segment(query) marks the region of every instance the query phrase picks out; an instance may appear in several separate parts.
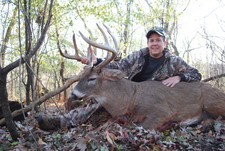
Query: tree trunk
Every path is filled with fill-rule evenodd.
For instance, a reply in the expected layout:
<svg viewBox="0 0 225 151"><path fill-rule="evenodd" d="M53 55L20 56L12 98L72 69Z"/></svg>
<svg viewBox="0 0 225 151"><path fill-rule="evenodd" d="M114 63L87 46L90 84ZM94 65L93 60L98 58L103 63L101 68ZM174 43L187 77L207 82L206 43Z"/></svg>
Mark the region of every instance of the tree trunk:
<svg viewBox="0 0 225 151"><path fill-rule="evenodd" d="M6 125L8 129L13 140L18 140L16 139L20 136L19 135L16 128L14 121L13 123L13 118L11 114L11 112L9 108L8 99L8 95L6 87L6 82L7 74L2 71L2 69L0 69L1 74L0 77L1 77L0 80L0 105L3 113L3 117L5 118Z"/></svg>
<svg viewBox="0 0 225 151"><path fill-rule="evenodd" d="M130 21L131 15L131 10L133 2L134 1L130 0L127 4L127 8L125 9L127 9L127 13L126 17L124 30L123 33L124 41L123 41L125 46L126 46L123 52L124 54L128 54L127 49L128 51L128 38L129 36L128 35L130 22L131 20Z"/></svg>
<svg viewBox="0 0 225 151"><path fill-rule="evenodd" d="M63 86L65 83L64 73L65 69L65 64L64 59L61 63L60 74ZM63 102L65 102L67 98L67 94L65 89L63 92Z"/></svg>
<svg viewBox="0 0 225 151"><path fill-rule="evenodd" d="M11 34L13 28L16 23L17 9L16 7L13 12L13 16L12 17L9 25L7 29L7 31L4 38L1 48L1 60L0 58L1 62L1 67L4 67L5 61L5 53L7 48L7 44L9 40L9 38Z"/></svg>
<svg viewBox="0 0 225 151"><path fill-rule="evenodd" d="M31 69L30 62L31 61L27 62L26 66L27 74L27 82L25 88L26 86L26 104L30 104L31 100L30 96L32 95L30 95L31 89L33 91L32 87L33 89L33 73ZM32 97L33 99L33 94Z"/></svg>
<svg viewBox="0 0 225 151"><path fill-rule="evenodd" d="M32 36L30 25L30 6L31 4L29 0L27 4L27 2L28 1L24 0L24 8L25 16L24 14L25 26L25 46L26 54L29 54L31 50ZM33 72L32 72L30 60L27 60L26 66L27 74L27 82L25 88L26 86L26 103L29 104L30 104L31 100L30 94L32 89L32 100L33 98Z"/></svg>

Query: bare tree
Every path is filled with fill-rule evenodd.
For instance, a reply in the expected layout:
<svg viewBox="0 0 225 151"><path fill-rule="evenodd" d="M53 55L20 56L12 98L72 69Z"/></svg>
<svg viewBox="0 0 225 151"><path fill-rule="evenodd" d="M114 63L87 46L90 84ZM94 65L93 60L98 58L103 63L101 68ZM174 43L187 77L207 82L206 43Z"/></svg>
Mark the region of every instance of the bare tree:
<svg viewBox="0 0 225 151"><path fill-rule="evenodd" d="M9 72L10 72L21 65L22 64L29 62L30 60L40 48L45 38L47 30L48 30L52 16L53 0L51 0L49 4L48 11L48 16L44 25L43 24L43 29L37 41L33 46L32 48L30 44L27 45L27 51L28 49L30 50L28 53L28 51L20 58L15 61L10 63L6 66L4 68L1 64L0 69L0 103L3 113L3 115L6 121L6 125L8 129L13 140L18 140L16 139L20 136L19 135L16 129L15 125L13 121L13 118L9 109L8 98L8 94L6 84L7 83L6 80ZM20 24L20 12L23 12L21 8L20 9L21 4L19 0L17 5L18 11L18 17L19 33L19 37L20 49L22 49L21 45ZM29 20L26 15L27 14L23 14L26 16L25 19L25 24L27 24L27 28L26 32L27 36L28 37L32 37L32 33L33 34L29 28L30 23ZM46 0L46 5L48 2L48 0ZM27 42L31 42L29 41L32 39L28 38L30 40Z"/></svg>
<svg viewBox="0 0 225 151"><path fill-rule="evenodd" d="M214 82L214 85L221 89L225 87L224 83L225 71L224 65L225 61L225 46L223 42L224 41L224 37L214 36L207 32L206 27L203 28L203 33L201 34L202 38L204 38L206 43L206 47L209 51L210 49L211 57L211 61L207 62L208 65L207 65L209 69L208 70L208 74L207 72L208 77L205 77L207 78L202 81L208 82L209 81ZM223 28L221 26L221 31L224 32Z"/></svg>

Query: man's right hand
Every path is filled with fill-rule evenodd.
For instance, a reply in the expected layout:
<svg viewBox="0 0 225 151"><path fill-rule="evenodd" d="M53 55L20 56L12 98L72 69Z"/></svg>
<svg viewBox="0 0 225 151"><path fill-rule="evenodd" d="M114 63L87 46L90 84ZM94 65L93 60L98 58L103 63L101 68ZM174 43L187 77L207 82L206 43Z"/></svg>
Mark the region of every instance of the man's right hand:
<svg viewBox="0 0 225 151"><path fill-rule="evenodd" d="M82 64L88 65L89 63L89 62L88 58L82 58L81 61ZM97 58L96 57L92 57L93 64L95 65L97 62Z"/></svg>
<svg viewBox="0 0 225 151"><path fill-rule="evenodd" d="M86 64L86 66L89 62L87 58L82 58L81 61L82 64Z"/></svg>
<svg viewBox="0 0 225 151"><path fill-rule="evenodd" d="M89 46L89 50L91 57L90 57L92 60L94 66L97 62L97 58L94 52L92 51L94 50L90 47ZM83 57L81 60L81 63L84 64L88 65L89 63L89 58L88 60L89 56L88 58Z"/></svg>

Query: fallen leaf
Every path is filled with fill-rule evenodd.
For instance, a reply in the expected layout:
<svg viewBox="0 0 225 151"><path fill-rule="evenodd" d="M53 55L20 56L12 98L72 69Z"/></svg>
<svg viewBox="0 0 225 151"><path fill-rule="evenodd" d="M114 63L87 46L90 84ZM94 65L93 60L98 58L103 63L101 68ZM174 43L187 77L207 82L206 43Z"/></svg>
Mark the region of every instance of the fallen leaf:
<svg viewBox="0 0 225 151"><path fill-rule="evenodd" d="M114 146L115 135L114 134L107 131L105 132L107 141Z"/></svg>

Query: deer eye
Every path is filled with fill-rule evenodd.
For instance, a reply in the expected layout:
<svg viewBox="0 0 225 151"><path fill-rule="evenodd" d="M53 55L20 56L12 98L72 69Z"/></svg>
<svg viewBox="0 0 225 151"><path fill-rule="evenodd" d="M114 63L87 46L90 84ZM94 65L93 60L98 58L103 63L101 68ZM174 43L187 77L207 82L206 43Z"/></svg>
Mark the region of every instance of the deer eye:
<svg viewBox="0 0 225 151"><path fill-rule="evenodd" d="M88 79L88 83L89 82L96 80L96 78L92 78Z"/></svg>
<svg viewBox="0 0 225 151"><path fill-rule="evenodd" d="M89 86L97 84L96 83L96 78L89 78L88 80L88 84Z"/></svg>

